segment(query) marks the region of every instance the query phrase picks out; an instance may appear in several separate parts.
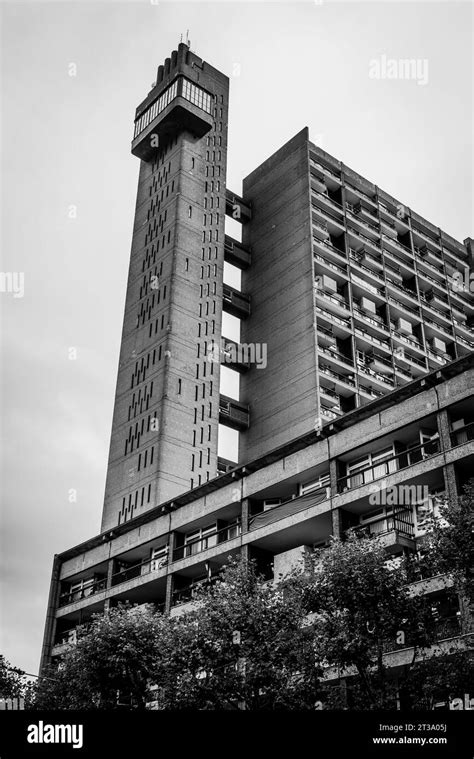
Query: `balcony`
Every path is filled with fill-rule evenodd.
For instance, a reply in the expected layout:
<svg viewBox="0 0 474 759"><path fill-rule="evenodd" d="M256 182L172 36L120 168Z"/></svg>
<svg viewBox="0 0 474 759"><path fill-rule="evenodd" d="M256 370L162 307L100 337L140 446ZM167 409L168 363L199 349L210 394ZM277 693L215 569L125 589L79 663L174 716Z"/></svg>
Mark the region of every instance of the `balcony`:
<svg viewBox="0 0 474 759"><path fill-rule="evenodd" d="M358 287L359 291L358 293L359 297L363 294L365 295L369 293L381 300L385 300L385 294L383 288L379 288L374 285L370 284L367 279L363 279L358 276L351 271L351 281L353 285L353 293Z"/></svg>
<svg viewBox="0 0 474 759"><path fill-rule="evenodd" d="M373 399L379 398L384 396L386 394L378 390L376 390L371 386L365 386L359 382L359 393L364 394L369 397Z"/></svg>
<svg viewBox="0 0 474 759"><path fill-rule="evenodd" d="M375 344L385 350L391 353L391 348L390 344L388 340L383 340L358 327L355 327L354 331L362 340L367 342L370 344Z"/></svg>
<svg viewBox="0 0 474 759"><path fill-rule="evenodd" d="M322 353L332 359L336 362L339 362L354 369L353 359L339 352L337 349L329 347L318 345L318 352Z"/></svg>
<svg viewBox="0 0 474 759"><path fill-rule="evenodd" d="M451 445L454 447L465 443L474 440L474 422L469 422L463 426L451 432Z"/></svg>
<svg viewBox="0 0 474 759"><path fill-rule="evenodd" d="M284 501L280 504L268 510L252 515L249 521L249 530L253 531L292 516L300 512L313 507L318 506L326 501L330 498L330 487L319 487L301 496Z"/></svg>
<svg viewBox="0 0 474 759"><path fill-rule="evenodd" d="M247 318L251 314L250 297L228 285L223 285L223 309L228 313L241 319Z"/></svg>
<svg viewBox="0 0 474 759"><path fill-rule="evenodd" d="M203 588L208 587L218 579L218 575L210 578L203 578L193 581L184 587L175 589L172 595L172 606L175 607L184 604L190 604L190 609L195 607L194 605L198 599L199 595Z"/></svg>
<svg viewBox="0 0 474 759"><path fill-rule="evenodd" d="M396 256L402 261L406 260L399 256L400 253L404 254L408 258L410 262L411 266L413 266L413 253L412 249L406 246L398 240L388 235L383 234L382 236L384 243L384 245L387 244L389 248L395 248L396 252Z"/></svg>
<svg viewBox="0 0 474 759"><path fill-rule="evenodd" d="M434 266L443 269L443 261L441 256L441 252L436 252L432 250L425 245L418 247L415 244L415 251L420 258Z"/></svg>
<svg viewBox="0 0 474 759"><path fill-rule="evenodd" d="M201 553L206 550L231 540L241 535L242 530L240 522L228 525L218 530L203 537L187 542L183 545L177 547L173 552L173 562L179 561Z"/></svg>
<svg viewBox="0 0 474 759"><path fill-rule="evenodd" d="M366 252L374 254L380 258L381 254L381 250L379 242L372 239L353 227L347 226L347 233L355 240L354 244L358 246L356 249L358 253L362 253L365 255Z"/></svg>
<svg viewBox="0 0 474 759"><path fill-rule="evenodd" d="M224 260L242 270L247 269L251 263L251 254L249 249L236 240L225 234L224 251Z"/></svg>
<svg viewBox="0 0 474 759"><path fill-rule="evenodd" d="M386 388L387 392L393 389L395 385L393 378L389 378L371 369L370 367L358 364L357 371L371 378L373 381L381 383Z"/></svg>
<svg viewBox="0 0 474 759"><path fill-rule="evenodd" d="M429 324L430 329L431 328L439 331L444 334L451 336L453 335L453 331L451 327L447 325L437 323L431 319L430 319L424 314L423 319L425 326L425 330Z"/></svg>
<svg viewBox="0 0 474 759"><path fill-rule="evenodd" d="M440 452L440 446L438 438L430 441L411 447L375 465L369 466L355 473L349 474L339 478L337 482L338 492L341 492L368 484L376 480L387 476L395 472L414 465Z"/></svg>
<svg viewBox="0 0 474 759"><path fill-rule="evenodd" d="M341 411L340 398L338 394L334 391L321 385L320 384L319 390L323 400L325 401L327 405L326 407L332 410Z"/></svg>
<svg viewBox="0 0 474 759"><path fill-rule="evenodd" d="M391 295L387 294L387 299L390 304L392 304L391 310L391 318L398 318L398 316L404 316L404 314L409 314L413 319L414 317L417 321L421 321L421 316L419 307L414 307L405 303Z"/></svg>
<svg viewBox="0 0 474 759"><path fill-rule="evenodd" d="M375 351L371 351L366 354L367 364L374 372L381 374L393 374L393 368L392 361L383 356Z"/></svg>
<svg viewBox="0 0 474 759"><path fill-rule="evenodd" d="M432 303L438 308L443 308L449 310L449 304L447 295L439 293L432 289L428 289L423 295L423 299L428 303Z"/></svg>
<svg viewBox="0 0 474 759"><path fill-rule="evenodd" d="M249 407L245 404L220 394L219 405L219 423L240 431L248 429L250 423L249 414Z"/></svg>
<svg viewBox="0 0 474 759"><path fill-rule="evenodd" d="M227 473L238 466L238 463L224 458L222 457L218 457L217 469L218 471L218 476L220 476Z"/></svg>
<svg viewBox="0 0 474 759"><path fill-rule="evenodd" d="M329 421L333 421L339 418L342 414L342 410L335 410L334 408L330 409L321 405L319 411L320 416L324 418Z"/></svg>
<svg viewBox="0 0 474 759"><path fill-rule="evenodd" d="M255 360L256 356L252 356L251 346L241 344L222 336L222 347L220 353L220 363L240 373L243 373L249 370L251 365L251 360Z"/></svg>
<svg viewBox="0 0 474 759"><path fill-rule="evenodd" d="M330 261L324 257L318 254L315 254L315 259L318 263L324 267L328 268L337 273L347 278L348 276L347 267L342 267Z"/></svg>
<svg viewBox="0 0 474 759"><path fill-rule="evenodd" d="M415 537L413 513L412 509L395 509L392 515L363 524L351 529L355 534L377 539L380 545L390 552L397 552L401 549L406 548L415 549Z"/></svg>
<svg viewBox="0 0 474 759"><path fill-rule="evenodd" d="M352 330L351 326L350 319L346 319L338 317L331 313L326 311L319 306L315 306L315 311L320 314L322 318L326 319L333 327L336 326L340 327L344 330ZM336 330L333 332L336 333Z"/></svg>
<svg viewBox="0 0 474 759"><path fill-rule="evenodd" d="M397 280L393 279L387 275L386 278L387 283L387 287L394 289L404 297L406 297L409 299L408 303L418 303L418 296L416 292L404 286L402 282Z"/></svg>
<svg viewBox="0 0 474 759"><path fill-rule="evenodd" d="M320 171L323 177L327 175L335 179L340 183L341 179L340 170L338 173L333 169L323 165L315 154L310 152L310 167Z"/></svg>
<svg viewBox="0 0 474 759"><path fill-rule="evenodd" d="M347 217L351 224L356 224L361 225L366 232L369 233L376 239L380 237L379 226L376 220L367 212L363 213L360 210L358 213L348 210ZM358 208L355 205L354 208Z"/></svg>
<svg viewBox="0 0 474 759"><path fill-rule="evenodd" d="M355 381L352 375L344 375L335 371L328 365L322 362L319 362L318 369L324 376L330 378L338 391L339 395L349 395L353 393L355 388ZM339 399L338 395L334 394L334 395ZM325 388L321 389L326 392Z"/></svg>
<svg viewBox="0 0 474 759"><path fill-rule="evenodd" d="M343 296L327 291L320 289L317 284L315 284L316 298L321 298L325 306L332 312L334 311L337 314L346 314L350 313L350 308L347 302Z"/></svg>
<svg viewBox="0 0 474 759"><path fill-rule="evenodd" d="M381 271L377 271L369 267L362 263L362 254L357 253L351 249L350 252L350 265L355 266L366 273L366 276L373 278L377 282L384 285L384 280L383 275Z"/></svg>
<svg viewBox="0 0 474 759"><path fill-rule="evenodd" d="M381 318L371 312L367 312L362 309L359 306L355 305L353 307L353 313L355 318L363 319L367 323L376 328L386 333L390 332L389 328L386 325ZM358 301L354 299L353 303L357 303Z"/></svg>
<svg viewBox="0 0 474 759"><path fill-rule="evenodd" d="M166 568L168 564L168 556L167 554L163 556L154 558L148 558L124 568L121 569L113 574L111 581L112 586L115 586L124 582L146 575L155 573Z"/></svg>
<svg viewBox="0 0 474 759"><path fill-rule="evenodd" d="M418 340L413 337L406 335L402 333L397 330L392 330L392 338L396 340L400 341L407 345L413 350L415 350L424 355L424 349L422 344Z"/></svg>
<svg viewBox="0 0 474 759"><path fill-rule="evenodd" d="M315 221L313 218L312 225L312 229L313 237L316 241L320 242L329 239L329 233L327 223L320 221L321 220Z"/></svg>
<svg viewBox="0 0 474 759"><path fill-rule="evenodd" d="M423 309L429 309L429 311L432 315L434 313L440 319L444 320L444 322L448 322L449 326L451 323L451 316L434 306L431 302L427 301L423 297L421 305Z"/></svg>
<svg viewBox="0 0 474 759"><path fill-rule="evenodd" d="M77 590L69 590L60 594L58 606L61 607L82 600L98 593L106 589L106 578L104 577L84 587Z"/></svg>
<svg viewBox="0 0 474 759"><path fill-rule="evenodd" d="M344 219L342 210L338 211L337 206L327 199L325 195L321 194L317 199L320 205L316 205L315 202L314 193L313 192L312 202L312 216L313 222L319 223L321 215L326 224L335 232L338 233L344 231ZM321 200L325 197L328 201L326 204Z"/></svg>
<svg viewBox="0 0 474 759"><path fill-rule="evenodd" d="M453 359L447 354L437 353L433 351L428 349L427 352L428 359L435 362L439 365L439 364L444 365Z"/></svg>

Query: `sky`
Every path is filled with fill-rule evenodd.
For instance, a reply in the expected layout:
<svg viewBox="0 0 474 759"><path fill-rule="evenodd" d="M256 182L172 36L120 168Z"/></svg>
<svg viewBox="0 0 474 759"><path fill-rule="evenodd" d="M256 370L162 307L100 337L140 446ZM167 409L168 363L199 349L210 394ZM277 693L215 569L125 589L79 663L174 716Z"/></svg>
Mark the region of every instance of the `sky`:
<svg viewBox="0 0 474 759"><path fill-rule="evenodd" d="M228 188L240 193L242 178L306 125L315 143L459 240L474 235L473 214L472 5L467 2L288 2L108 2L4 2L1 6L1 273L17 273L18 280L1 280L1 371L0 653L31 674L38 669L53 555L98 534L103 500L139 162L130 153L134 109L150 90L157 68L190 30L191 49L230 77ZM418 61L418 75L402 79L396 63L404 58ZM390 59L399 78L382 77Z"/></svg>

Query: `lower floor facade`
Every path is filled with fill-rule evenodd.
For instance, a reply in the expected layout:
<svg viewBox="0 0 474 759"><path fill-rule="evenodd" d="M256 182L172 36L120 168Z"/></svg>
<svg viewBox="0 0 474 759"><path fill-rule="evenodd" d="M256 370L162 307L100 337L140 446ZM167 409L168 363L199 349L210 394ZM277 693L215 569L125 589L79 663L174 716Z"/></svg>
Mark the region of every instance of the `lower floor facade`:
<svg viewBox="0 0 474 759"><path fill-rule="evenodd" d="M456 499L474 472L474 354L468 355L350 413L324 424L316 423L314 432L296 439L260 459L238 467L130 521L55 556L43 644L41 669L55 660L75 641L77 628L90 620L91 616L121 602L150 603L170 614L182 614L192 607L197 588L215 578L231 557L253 558L266 580L277 580L325 547L332 536L343 538L350 531L362 532L383 543L389 558L396 562L405 554L421 554L428 519L446 499ZM413 592L429 593L439 629L439 647L448 649L467 647L472 631L440 578L424 576L422 570L413 580ZM386 653L395 669L411 654L403 646Z"/></svg>

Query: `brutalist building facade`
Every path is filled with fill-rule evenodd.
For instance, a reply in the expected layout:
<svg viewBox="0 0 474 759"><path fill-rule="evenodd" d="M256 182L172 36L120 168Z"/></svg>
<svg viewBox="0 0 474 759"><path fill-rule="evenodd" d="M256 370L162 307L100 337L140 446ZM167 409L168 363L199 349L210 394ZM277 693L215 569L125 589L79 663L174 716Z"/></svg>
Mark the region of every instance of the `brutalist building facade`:
<svg viewBox="0 0 474 759"><path fill-rule="evenodd" d="M459 242L310 142L306 128L244 179L242 198L226 187L227 124L229 80L181 43L158 70L156 83L136 112L131 152L141 160L101 534L55 557L43 646L42 667L54 660L75 640L77 626L120 601L152 602L172 615L186 611L198 585L213 578L231 556L253 557L267 577L276 579L326 543L331 535L343 537L348 529L360 529L380 540L392 558L420 549L428 515L444 498L456 498L474 465L473 350L473 304L469 290L473 240ZM463 648L471 632L444 595L439 577L420 580L420 591L430 593L444 627L439 646ZM239 461L218 458L219 424L239 431ZM240 399L220 393L221 363L240 373ZM240 343L223 334L223 312L240 319ZM241 270L241 290L224 283L224 261ZM395 509L383 494L400 485L409 497ZM241 223L241 240L232 239L225 231L225 214ZM395 668L409 658L411 650L400 648L386 654ZM374 485L381 501L373 508Z"/></svg>

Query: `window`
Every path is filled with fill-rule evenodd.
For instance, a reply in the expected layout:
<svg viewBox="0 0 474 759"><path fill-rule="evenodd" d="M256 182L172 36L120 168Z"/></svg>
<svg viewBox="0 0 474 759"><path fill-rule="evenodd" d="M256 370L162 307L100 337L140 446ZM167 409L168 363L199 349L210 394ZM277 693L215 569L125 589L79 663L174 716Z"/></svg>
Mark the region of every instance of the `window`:
<svg viewBox="0 0 474 759"><path fill-rule="evenodd" d="M156 571L166 566L168 562L169 545L159 547L151 549L151 554L150 571Z"/></svg>
<svg viewBox="0 0 474 759"><path fill-rule="evenodd" d="M213 522L213 524L186 534L184 538L184 556L190 556L217 545L217 524Z"/></svg>
<svg viewBox="0 0 474 759"><path fill-rule="evenodd" d="M329 472L312 481L302 484L300 488L300 495L304 495L315 490L326 489L326 493L329 498L329 491L330 479Z"/></svg>

